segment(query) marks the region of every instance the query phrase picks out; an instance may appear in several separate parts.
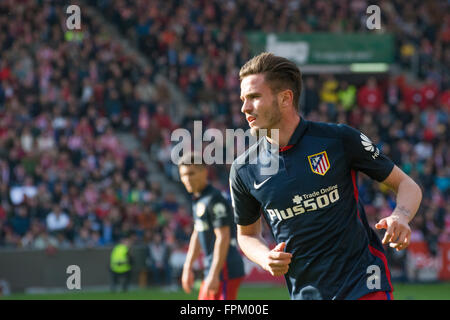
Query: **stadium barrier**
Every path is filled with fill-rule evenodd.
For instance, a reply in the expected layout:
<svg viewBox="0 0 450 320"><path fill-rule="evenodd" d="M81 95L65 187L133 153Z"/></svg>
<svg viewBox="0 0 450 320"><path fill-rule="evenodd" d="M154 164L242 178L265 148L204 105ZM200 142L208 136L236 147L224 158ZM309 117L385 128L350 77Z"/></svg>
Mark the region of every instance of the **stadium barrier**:
<svg viewBox="0 0 450 320"><path fill-rule="evenodd" d="M11 293L28 292L52 289L57 290L67 290L67 279L71 274L67 272L67 268L72 265L79 266L81 275L81 289L91 287L108 286L110 283L109 260L112 247L104 247L102 248L76 249L68 249L60 250L54 249L42 250L6 249L0 250L0 281L4 280L8 283ZM134 260L131 284L138 283L139 271L145 268L146 246L135 246L131 250Z"/></svg>
<svg viewBox="0 0 450 320"><path fill-rule="evenodd" d="M81 288L106 286L110 285L109 258L112 247L104 247L102 248L51 250L28 250L6 249L0 250L0 281L7 283L12 293L36 291L40 289L56 289L69 291L66 286L66 282L69 276L66 269L71 265L76 265L80 267L81 273ZM440 243L439 248L439 254L435 257L431 256L425 242L412 242L408 249L408 278L413 281L450 281L450 242ZM273 277L263 269L244 257L246 276L244 283L262 283L285 284L284 277ZM134 261L131 284L142 286L143 273L147 270L145 262L147 255L147 248L143 246L134 246L131 251ZM174 268L180 270L184 261L187 249L173 251L171 262ZM199 272L202 266L200 257L194 267Z"/></svg>

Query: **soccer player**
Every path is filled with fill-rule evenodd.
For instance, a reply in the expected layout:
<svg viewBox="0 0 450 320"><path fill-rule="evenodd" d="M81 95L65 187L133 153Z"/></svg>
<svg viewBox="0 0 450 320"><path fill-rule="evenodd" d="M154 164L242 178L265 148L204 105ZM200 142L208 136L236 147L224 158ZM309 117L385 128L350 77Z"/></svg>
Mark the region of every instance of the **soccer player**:
<svg viewBox="0 0 450 320"><path fill-rule="evenodd" d="M401 250L409 245L411 232L409 224L418 209L422 195L419 186L389 159L363 134L347 125L311 122L301 117L298 110L301 87L301 73L297 66L287 59L268 53L263 53L248 61L240 70L242 108L253 134L264 128L268 133L234 161L230 173L230 185L239 245L247 257L275 276L284 275L291 299L392 299L393 288L383 246L389 243L391 247ZM357 178L358 170L396 191L396 207L390 216L382 219L374 226L378 229L386 229L382 242L368 224L363 207L358 196ZM261 212L269 225L277 245L271 251L261 236ZM279 164L277 172L271 175L262 174L263 162L261 156L275 159ZM273 129L278 130L278 141L274 140ZM255 152L257 161L248 161Z"/></svg>
<svg viewBox="0 0 450 320"><path fill-rule="evenodd" d="M205 164L195 164L195 158L202 160L194 152L183 156L179 163L179 170L180 178L187 191L192 194L193 204L194 227L182 273L182 286L185 292L190 293L194 282L193 263L199 256L201 250L203 250L205 271L198 298L200 300L236 300L240 284L245 274L243 260L236 246L236 226L233 220L233 214L231 206L217 189L208 183L208 171Z"/></svg>

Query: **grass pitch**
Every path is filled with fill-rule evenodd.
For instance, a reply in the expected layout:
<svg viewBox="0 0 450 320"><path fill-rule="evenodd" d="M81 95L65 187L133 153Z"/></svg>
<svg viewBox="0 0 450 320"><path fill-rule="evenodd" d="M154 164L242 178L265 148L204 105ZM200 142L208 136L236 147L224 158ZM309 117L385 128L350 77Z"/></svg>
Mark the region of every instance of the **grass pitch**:
<svg viewBox="0 0 450 320"><path fill-rule="evenodd" d="M199 291L195 290L190 294L186 294L180 289L172 291L162 288L150 288L148 289L133 290L125 293L95 292L81 290L76 292L44 294L13 294L9 296L0 297L0 299L25 300L196 300ZM445 283L429 284L394 284L394 296L395 300L450 300L450 282ZM240 289L238 296L238 300L288 300L289 296L286 287L282 286L255 286L243 285Z"/></svg>

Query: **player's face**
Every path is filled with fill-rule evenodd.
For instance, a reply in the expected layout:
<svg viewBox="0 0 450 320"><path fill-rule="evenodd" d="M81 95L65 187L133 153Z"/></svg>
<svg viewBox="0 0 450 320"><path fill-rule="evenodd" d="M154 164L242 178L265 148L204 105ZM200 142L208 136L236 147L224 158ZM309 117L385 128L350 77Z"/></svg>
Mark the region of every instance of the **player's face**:
<svg viewBox="0 0 450 320"><path fill-rule="evenodd" d="M207 183L207 171L205 167L194 165L181 165L179 169L180 178L186 189L190 193L196 193L201 192Z"/></svg>
<svg viewBox="0 0 450 320"><path fill-rule="evenodd" d="M278 129L280 124L281 116L281 112L278 104L277 97L265 81L265 77L263 74L247 75L241 82L241 99L243 103L241 110L245 115L251 129L251 133L255 135L258 129Z"/></svg>

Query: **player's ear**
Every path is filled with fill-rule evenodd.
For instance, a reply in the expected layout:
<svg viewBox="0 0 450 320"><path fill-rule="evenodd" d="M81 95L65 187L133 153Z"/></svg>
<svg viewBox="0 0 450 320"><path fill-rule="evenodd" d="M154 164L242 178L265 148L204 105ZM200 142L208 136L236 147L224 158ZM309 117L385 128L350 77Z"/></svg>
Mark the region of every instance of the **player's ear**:
<svg viewBox="0 0 450 320"><path fill-rule="evenodd" d="M286 108L292 105L293 101L293 94L292 90L288 89L284 90L283 90L278 93L278 102L280 107L285 108Z"/></svg>

